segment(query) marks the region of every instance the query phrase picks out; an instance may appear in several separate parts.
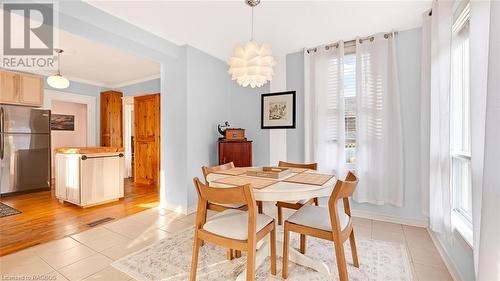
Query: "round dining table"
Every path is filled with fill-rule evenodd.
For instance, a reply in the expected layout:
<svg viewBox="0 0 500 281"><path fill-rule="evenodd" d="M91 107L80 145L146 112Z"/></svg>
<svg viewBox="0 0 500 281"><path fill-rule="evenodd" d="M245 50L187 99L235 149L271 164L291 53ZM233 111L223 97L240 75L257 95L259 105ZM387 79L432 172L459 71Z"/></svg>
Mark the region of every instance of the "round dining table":
<svg viewBox="0 0 500 281"><path fill-rule="evenodd" d="M286 182L284 180L297 174L298 173L292 173L276 180L276 183L260 189L254 188L253 192L256 201L269 202L283 201L288 202L296 202L302 200L308 200L315 197L329 197L331 194L337 179L333 177L322 185L314 185L310 184ZM331 274L329 267L323 262L303 254L291 246L289 252L289 260L295 263L315 270L322 273L329 275ZM256 269L260 266L270 254L270 245L267 239L258 246L256 257ZM234 185L213 182L233 175L211 173L206 177L211 187L233 187ZM276 248L278 257L283 255L283 227L276 224L277 234ZM246 269L237 278L238 281L246 279ZM303 173L317 173L314 171L306 171ZM238 176L251 177L246 175L240 175Z"/></svg>

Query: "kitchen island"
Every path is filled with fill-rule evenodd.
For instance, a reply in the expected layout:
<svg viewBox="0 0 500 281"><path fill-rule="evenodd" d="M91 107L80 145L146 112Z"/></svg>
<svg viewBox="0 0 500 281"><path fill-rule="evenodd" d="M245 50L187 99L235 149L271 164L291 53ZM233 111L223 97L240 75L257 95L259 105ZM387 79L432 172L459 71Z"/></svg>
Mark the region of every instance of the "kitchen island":
<svg viewBox="0 0 500 281"><path fill-rule="evenodd" d="M56 197L62 202L68 202L83 207L88 207L106 203L118 200L124 196L124 149L121 147L64 147L55 149L55 183Z"/></svg>

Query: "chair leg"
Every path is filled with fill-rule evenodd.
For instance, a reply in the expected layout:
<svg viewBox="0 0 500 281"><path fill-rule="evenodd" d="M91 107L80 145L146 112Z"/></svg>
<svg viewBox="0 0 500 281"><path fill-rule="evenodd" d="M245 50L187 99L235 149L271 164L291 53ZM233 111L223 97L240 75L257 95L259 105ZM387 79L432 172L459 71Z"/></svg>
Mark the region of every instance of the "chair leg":
<svg viewBox="0 0 500 281"><path fill-rule="evenodd" d="M277 211L278 221L278 225L282 225L282 207L278 206L277 207Z"/></svg>
<svg viewBox="0 0 500 281"><path fill-rule="evenodd" d="M263 214L263 205L262 201L257 201L258 211L259 214Z"/></svg>
<svg viewBox="0 0 500 281"><path fill-rule="evenodd" d="M288 255L289 239L289 235L288 224L285 220L284 228L284 232L283 249L283 254L282 259L283 257L282 266L282 277L283 279L287 279L288 275Z"/></svg>
<svg viewBox="0 0 500 281"><path fill-rule="evenodd" d="M227 260L232 260L233 258L233 250L231 249L227 249Z"/></svg>
<svg viewBox="0 0 500 281"><path fill-rule="evenodd" d="M313 197L314 204L317 206L319 206L319 200L316 196L314 199Z"/></svg>
<svg viewBox="0 0 500 281"><path fill-rule="evenodd" d="M198 239L196 233L193 246L192 261L190 277L190 281L195 281L196 279L197 268L198 260L199 249L201 245L202 240Z"/></svg>
<svg viewBox="0 0 500 281"><path fill-rule="evenodd" d="M271 273L272 275L276 275L277 270L277 266L276 247L276 230L274 226L270 234L270 240L271 246L270 244L271 264Z"/></svg>
<svg viewBox="0 0 500 281"><path fill-rule="evenodd" d="M351 249L351 252L354 266L358 268L359 268L359 263L358 258L356 245L354 233L354 230L352 230L350 235L349 237Z"/></svg>
<svg viewBox="0 0 500 281"><path fill-rule="evenodd" d="M255 264L256 250L256 246L255 241L252 246L249 242L249 248L247 254L247 276L246 280L249 281L254 281L255 277Z"/></svg>
<svg viewBox="0 0 500 281"><path fill-rule="evenodd" d="M235 258L240 258L241 256L241 250L235 250Z"/></svg>
<svg viewBox="0 0 500 281"><path fill-rule="evenodd" d="M306 235L302 234L300 234L300 252L303 254L305 254L306 250Z"/></svg>
<svg viewBox="0 0 500 281"><path fill-rule="evenodd" d="M344 248L342 243L339 238L338 241L334 241L335 252L339 275L339 280L342 281L348 281L348 277L346 261L345 257Z"/></svg>

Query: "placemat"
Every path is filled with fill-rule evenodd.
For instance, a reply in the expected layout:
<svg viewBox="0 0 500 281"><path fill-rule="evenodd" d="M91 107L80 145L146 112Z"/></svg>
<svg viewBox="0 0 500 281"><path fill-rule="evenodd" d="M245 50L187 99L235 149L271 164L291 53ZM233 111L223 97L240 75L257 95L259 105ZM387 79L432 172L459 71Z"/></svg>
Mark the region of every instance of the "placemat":
<svg viewBox="0 0 500 281"><path fill-rule="evenodd" d="M261 189L271 185L278 182L278 181L266 179L256 178L250 177L232 176L212 181L215 183L227 184L231 185L238 186L249 184L254 188L257 189Z"/></svg>
<svg viewBox="0 0 500 281"><path fill-rule="evenodd" d="M301 168L289 168L292 173L302 173L306 171L308 171L311 169Z"/></svg>
<svg viewBox="0 0 500 281"><path fill-rule="evenodd" d="M231 175L236 176L244 174L248 171L255 170L255 168L251 167L237 167L235 168L234 168L226 170L222 170L214 172L212 173L226 175Z"/></svg>
<svg viewBox="0 0 500 281"><path fill-rule="evenodd" d="M330 180L333 176L333 175L322 174L312 173L300 173L284 180L282 181L286 182L299 183L303 184L316 185L322 186L323 185Z"/></svg>

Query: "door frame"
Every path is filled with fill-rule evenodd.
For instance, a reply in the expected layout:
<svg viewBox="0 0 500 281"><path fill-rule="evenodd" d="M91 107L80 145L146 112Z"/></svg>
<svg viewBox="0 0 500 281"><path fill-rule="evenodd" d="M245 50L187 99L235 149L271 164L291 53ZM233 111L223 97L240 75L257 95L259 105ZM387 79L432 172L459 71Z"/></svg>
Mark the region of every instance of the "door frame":
<svg viewBox="0 0 500 281"><path fill-rule="evenodd" d="M51 109L53 100L77 103L86 105L87 111L87 146L96 146L96 97L92 96L77 94L66 92L50 90L44 90L44 100L43 104L44 108Z"/></svg>
<svg viewBox="0 0 500 281"><path fill-rule="evenodd" d="M131 141L132 132L135 130L134 125L132 122L132 114L134 107L134 96L122 96L123 116L123 140L125 156L125 171L126 177L130 178L134 176L134 172L132 169L131 161L132 159L132 146L134 145Z"/></svg>

